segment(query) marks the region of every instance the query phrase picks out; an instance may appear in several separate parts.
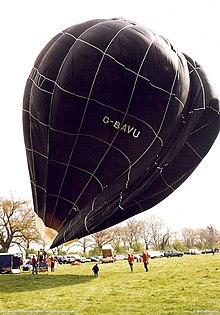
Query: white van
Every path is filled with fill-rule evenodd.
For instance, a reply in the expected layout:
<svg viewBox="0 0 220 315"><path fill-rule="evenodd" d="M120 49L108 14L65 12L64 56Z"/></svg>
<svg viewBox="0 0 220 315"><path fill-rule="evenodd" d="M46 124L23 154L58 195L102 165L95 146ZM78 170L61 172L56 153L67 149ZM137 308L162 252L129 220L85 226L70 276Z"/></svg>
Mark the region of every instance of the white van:
<svg viewBox="0 0 220 315"><path fill-rule="evenodd" d="M77 254L68 254L70 255L65 255L63 259L63 262L66 263L71 263L77 261L82 263L86 262L86 258L81 256Z"/></svg>
<svg viewBox="0 0 220 315"><path fill-rule="evenodd" d="M158 251L148 251L148 255L151 259L164 257L164 254L162 252Z"/></svg>

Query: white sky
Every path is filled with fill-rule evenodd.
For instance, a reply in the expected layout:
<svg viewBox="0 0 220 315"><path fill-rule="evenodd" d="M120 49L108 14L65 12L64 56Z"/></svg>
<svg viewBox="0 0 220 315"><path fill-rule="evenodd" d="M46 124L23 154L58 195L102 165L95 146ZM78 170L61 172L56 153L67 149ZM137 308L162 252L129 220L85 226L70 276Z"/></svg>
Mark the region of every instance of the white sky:
<svg viewBox="0 0 220 315"><path fill-rule="evenodd" d="M0 143L1 147L0 164L0 195L7 196L12 192L14 197L18 198L31 199L30 185L23 139L22 120L22 101L25 83L38 54L50 39L65 28L84 21L95 18L106 18L121 17L135 21L167 37L177 49L181 50L197 60L209 75L210 80L220 95L220 44L219 33L220 27L219 0L150 0L123 1L117 0L106 1L100 0L86 0L82 1L66 0L8 0L0 2L0 28L1 32L0 71L1 104L0 109ZM137 217L139 219L153 214L165 220L171 229L179 229L186 226L194 228L205 227L209 224L213 224L216 228L220 229L219 200L219 189L218 178L219 174L220 136L204 160L190 178L165 200L152 209Z"/></svg>

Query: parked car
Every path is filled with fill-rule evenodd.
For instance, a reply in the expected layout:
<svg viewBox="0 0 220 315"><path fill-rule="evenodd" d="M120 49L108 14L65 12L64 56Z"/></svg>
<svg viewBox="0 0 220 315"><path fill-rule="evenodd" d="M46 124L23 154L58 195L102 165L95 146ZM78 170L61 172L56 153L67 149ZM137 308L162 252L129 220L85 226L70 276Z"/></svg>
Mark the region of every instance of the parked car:
<svg viewBox="0 0 220 315"><path fill-rule="evenodd" d="M135 254L134 257L137 262L140 262L142 259L142 255L140 254Z"/></svg>
<svg viewBox="0 0 220 315"><path fill-rule="evenodd" d="M63 258L63 262L64 264L71 263L75 261L75 259L73 255L65 255Z"/></svg>
<svg viewBox="0 0 220 315"><path fill-rule="evenodd" d="M94 256L90 257L90 258L92 262L97 262L101 261L101 258L98 256Z"/></svg>
<svg viewBox="0 0 220 315"><path fill-rule="evenodd" d="M191 255L191 252L189 250L185 250L184 253L184 255Z"/></svg>
<svg viewBox="0 0 220 315"><path fill-rule="evenodd" d="M78 256L80 257L75 260L78 261L82 263L83 263L87 262L87 258L83 256ZM89 261L89 260L88 259L88 261Z"/></svg>
<svg viewBox="0 0 220 315"><path fill-rule="evenodd" d="M181 257L185 254L183 252L179 252L175 250L168 250L164 252L164 257L168 257L166 258L173 257Z"/></svg>
<svg viewBox="0 0 220 315"><path fill-rule="evenodd" d="M201 254L201 251L196 248L190 248L188 252L189 252L190 255L197 255Z"/></svg>
<svg viewBox="0 0 220 315"><path fill-rule="evenodd" d="M104 258L103 256L102 261L102 263L112 263L116 261L115 257L108 257Z"/></svg>
<svg viewBox="0 0 220 315"><path fill-rule="evenodd" d="M58 256L55 256L55 258L59 264L63 264L65 259L65 257L60 255L56 255Z"/></svg>
<svg viewBox="0 0 220 315"><path fill-rule="evenodd" d="M26 259L24 262L22 269L24 271L28 271L32 270L33 266L32 268L32 264L30 259Z"/></svg>
<svg viewBox="0 0 220 315"><path fill-rule="evenodd" d="M164 257L164 253L163 253L159 251L148 251L148 255L151 259Z"/></svg>
<svg viewBox="0 0 220 315"><path fill-rule="evenodd" d="M128 258L124 256L126 255L116 255L116 260L124 260Z"/></svg>
<svg viewBox="0 0 220 315"><path fill-rule="evenodd" d="M76 261L83 263L87 262L86 261L86 257L81 256L77 254L68 254L70 255L63 256L63 263L69 263L71 264Z"/></svg>
<svg viewBox="0 0 220 315"><path fill-rule="evenodd" d="M212 249L205 249L201 251L202 254L206 254L210 253L215 254L215 253L220 251L219 250L218 248L214 248Z"/></svg>

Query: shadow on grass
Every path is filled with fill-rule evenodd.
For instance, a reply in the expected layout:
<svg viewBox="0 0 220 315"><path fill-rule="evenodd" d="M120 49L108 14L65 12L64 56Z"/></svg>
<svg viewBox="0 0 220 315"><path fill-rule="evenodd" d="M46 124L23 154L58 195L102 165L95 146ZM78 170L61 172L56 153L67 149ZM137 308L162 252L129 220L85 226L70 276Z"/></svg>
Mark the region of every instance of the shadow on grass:
<svg viewBox="0 0 220 315"><path fill-rule="evenodd" d="M25 274L16 275L8 274L0 275L0 291L2 294L5 293L33 291L45 289L48 289L60 287L66 287L86 283L94 279L94 277L90 275L75 275L67 274L63 275L59 274L37 274L39 275Z"/></svg>

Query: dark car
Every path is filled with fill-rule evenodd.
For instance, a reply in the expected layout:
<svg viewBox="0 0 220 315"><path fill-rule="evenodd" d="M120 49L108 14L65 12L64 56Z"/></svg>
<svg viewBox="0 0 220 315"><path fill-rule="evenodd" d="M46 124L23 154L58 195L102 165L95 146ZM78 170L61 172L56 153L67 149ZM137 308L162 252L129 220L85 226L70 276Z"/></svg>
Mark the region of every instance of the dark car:
<svg viewBox="0 0 220 315"><path fill-rule="evenodd" d="M54 257L56 258L56 259L59 264L63 264L65 259L64 260L64 256L58 255Z"/></svg>
<svg viewBox="0 0 220 315"><path fill-rule="evenodd" d="M219 250L218 248L214 248L212 249L205 249L201 251L202 254L206 254L210 253L214 254L220 251Z"/></svg>
<svg viewBox="0 0 220 315"><path fill-rule="evenodd" d="M90 257L90 258L92 262L100 262L101 260L101 258L97 256L94 256Z"/></svg>
<svg viewBox="0 0 220 315"><path fill-rule="evenodd" d="M181 257L185 254L183 252L179 252L175 250L168 250L164 252L164 257L168 257L166 258L173 257Z"/></svg>

